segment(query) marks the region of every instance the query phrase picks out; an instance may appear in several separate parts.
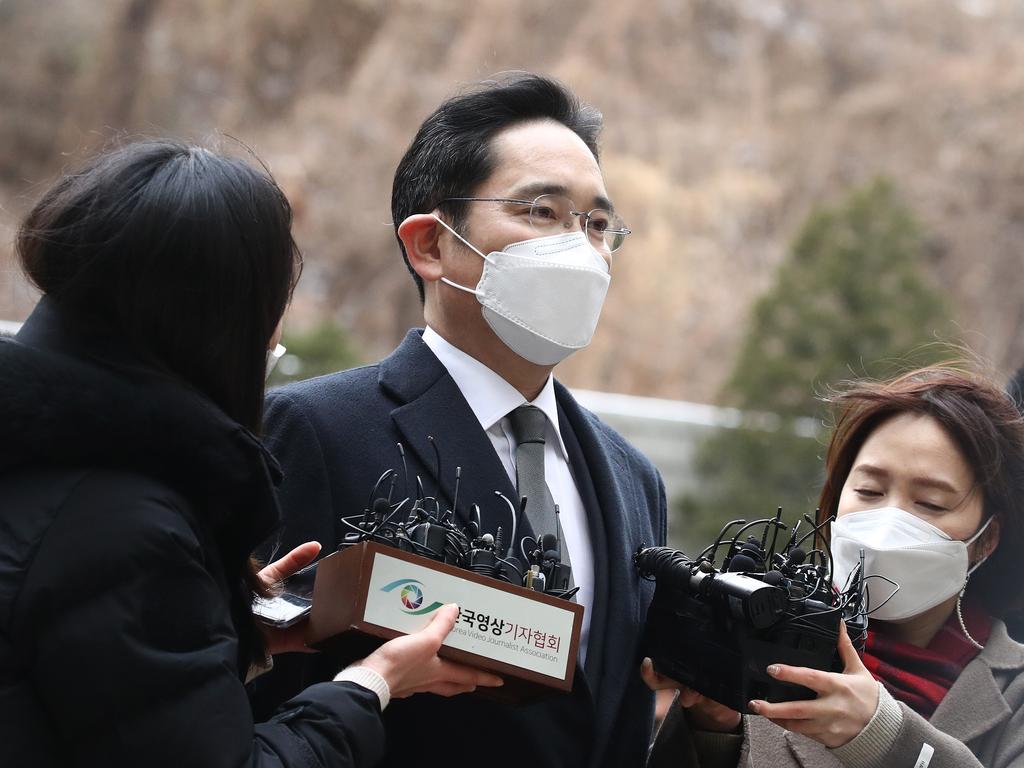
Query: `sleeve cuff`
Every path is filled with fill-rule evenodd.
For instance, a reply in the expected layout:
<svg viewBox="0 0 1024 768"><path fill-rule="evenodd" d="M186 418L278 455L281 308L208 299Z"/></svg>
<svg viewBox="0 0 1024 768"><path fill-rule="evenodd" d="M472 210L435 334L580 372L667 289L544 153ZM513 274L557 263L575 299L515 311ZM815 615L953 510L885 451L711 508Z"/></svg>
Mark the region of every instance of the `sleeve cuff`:
<svg viewBox="0 0 1024 768"><path fill-rule="evenodd" d="M692 734L693 744L699 759L701 768L734 768L738 765L745 736L743 734L711 732L694 730Z"/></svg>
<svg viewBox="0 0 1024 768"><path fill-rule="evenodd" d="M380 702L381 712L385 709L390 701L391 695L389 686L385 679L374 670L367 667L355 666L345 668L334 677L334 682L352 682L371 691L376 694Z"/></svg>
<svg viewBox="0 0 1024 768"><path fill-rule="evenodd" d="M903 724L903 711L881 683L878 683L879 698L875 713L861 732L846 744L830 750L835 757L848 768L868 768L881 765L895 743Z"/></svg>

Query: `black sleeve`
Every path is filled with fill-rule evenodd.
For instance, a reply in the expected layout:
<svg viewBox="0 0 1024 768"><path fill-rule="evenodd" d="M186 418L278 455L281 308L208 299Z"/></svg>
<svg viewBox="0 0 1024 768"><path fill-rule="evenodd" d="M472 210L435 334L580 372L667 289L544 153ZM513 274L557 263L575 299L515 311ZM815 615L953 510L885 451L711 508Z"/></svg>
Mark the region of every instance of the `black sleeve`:
<svg viewBox="0 0 1024 768"><path fill-rule="evenodd" d="M62 509L36 553L19 598L17 630L35 651L32 667L33 684L56 729L73 751L67 764L78 766L223 767L232 766L370 766L383 755L384 735L377 696L357 685L324 683L293 698L272 722L254 726L244 688L237 673L237 638L230 622L223 587L205 567L205 554L191 528L174 503L156 493L142 495L89 487L86 481Z"/></svg>
<svg viewBox="0 0 1024 768"><path fill-rule="evenodd" d="M316 540L322 545L324 554L331 552L337 545L338 536L333 506L329 474L317 429L307 416L302 405L283 392L272 392L267 396L264 419L264 443L281 465L284 476L278 490L283 516L281 528L277 537L262 548L257 554L266 561L282 556L293 548L307 541Z"/></svg>

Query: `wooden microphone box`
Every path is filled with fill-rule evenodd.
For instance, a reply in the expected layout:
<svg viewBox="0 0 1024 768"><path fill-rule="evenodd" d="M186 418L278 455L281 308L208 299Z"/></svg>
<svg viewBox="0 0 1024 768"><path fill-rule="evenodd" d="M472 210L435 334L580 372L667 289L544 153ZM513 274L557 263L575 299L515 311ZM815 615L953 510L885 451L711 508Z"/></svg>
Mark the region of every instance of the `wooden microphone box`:
<svg viewBox="0 0 1024 768"><path fill-rule="evenodd" d="M500 675L505 685L496 689L478 689L479 694L519 704L572 689L584 608L574 602L550 596L374 542L362 542L321 559L318 564L305 643L347 664L363 657L388 640L424 628L442 605L455 602L460 606L459 619L439 651L441 657Z"/></svg>

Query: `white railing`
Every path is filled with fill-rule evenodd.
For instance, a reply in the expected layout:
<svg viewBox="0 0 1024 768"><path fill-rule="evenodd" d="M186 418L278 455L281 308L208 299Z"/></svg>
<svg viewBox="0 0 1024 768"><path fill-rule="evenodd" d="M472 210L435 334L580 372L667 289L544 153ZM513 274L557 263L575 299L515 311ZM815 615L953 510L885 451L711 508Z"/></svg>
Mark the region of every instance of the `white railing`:
<svg viewBox="0 0 1024 768"><path fill-rule="evenodd" d="M696 452L703 441L717 430L741 428L772 431L786 428L807 439L821 439L822 425L812 418L803 418L785 426L777 414L745 412L738 409L674 400L574 389L573 394L577 401L623 435L655 464L663 476L669 498L693 491L699 481L693 470Z"/></svg>

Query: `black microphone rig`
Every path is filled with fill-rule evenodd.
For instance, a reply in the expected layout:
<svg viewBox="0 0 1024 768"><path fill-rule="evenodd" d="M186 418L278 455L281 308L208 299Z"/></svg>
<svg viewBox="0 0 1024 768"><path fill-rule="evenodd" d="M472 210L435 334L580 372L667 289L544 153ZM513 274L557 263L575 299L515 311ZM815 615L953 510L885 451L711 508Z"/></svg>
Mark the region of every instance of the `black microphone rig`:
<svg viewBox="0 0 1024 768"><path fill-rule="evenodd" d="M409 493L410 485L404 447L398 442L406 494L398 501L392 501L399 472L393 468L385 469L373 486L362 513L341 517L343 524L351 529L343 538L339 550L367 541L373 541L511 584L522 586L557 597L571 599L579 589L571 588L571 567L561 561L561 544L554 534L516 538L517 521L522 515L528 500L522 496L518 507L500 491L494 491L495 501L507 511L510 525L507 541L505 528L499 525L493 534L482 530L480 504L473 503L464 517L458 514L459 493L462 471L461 466L455 467L455 484L451 508L444 509L438 495L427 496L421 477L417 476L415 496ZM428 436L436 456L438 484L441 477L441 457L436 442Z"/></svg>
<svg viewBox="0 0 1024 768"><path fill-rule="evenodd" d="M774 517L752 521L734 520L725 525L714 542L695 558L668 547L642 548L633 557L641 576L657 583L647 617L645 636L646 652L658 672L736 710L746 713L749 700L786 701L815 698L816 694L808 688L776 680L768 675L765 667L774 663L841 672L837 646L840 619L844 621L854 646L861 650L866 639L867 621L863 559L840 590L832 585L832 556L820 530L835 518L830 517L817 525L804 514L812 529L800 537L800 520L793 528L783 549L776 551L779 532L790 530L781 520L781 507ZM719 564L717 557L722 547L726 551Z"/></svg>

